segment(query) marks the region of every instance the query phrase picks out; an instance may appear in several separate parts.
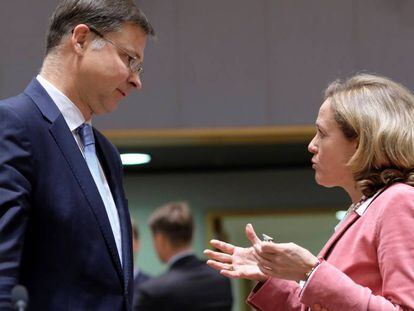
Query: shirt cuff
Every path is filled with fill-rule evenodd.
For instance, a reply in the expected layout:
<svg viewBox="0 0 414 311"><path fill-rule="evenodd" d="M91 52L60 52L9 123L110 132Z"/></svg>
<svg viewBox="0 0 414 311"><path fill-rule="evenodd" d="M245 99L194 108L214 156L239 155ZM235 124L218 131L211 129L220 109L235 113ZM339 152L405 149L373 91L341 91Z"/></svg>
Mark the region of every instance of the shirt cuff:
<svg viewBox="0 0 414 311"><path fill-rule="evenodd" d="M323 260L321 259L323 258L318 258L318 263L313 267L306 280L301 280L299 283L299 285L301 289L301 291L299 295L301 297L303 292L306 288L308 284L311 280L314 274L318 269Z"/></svg>

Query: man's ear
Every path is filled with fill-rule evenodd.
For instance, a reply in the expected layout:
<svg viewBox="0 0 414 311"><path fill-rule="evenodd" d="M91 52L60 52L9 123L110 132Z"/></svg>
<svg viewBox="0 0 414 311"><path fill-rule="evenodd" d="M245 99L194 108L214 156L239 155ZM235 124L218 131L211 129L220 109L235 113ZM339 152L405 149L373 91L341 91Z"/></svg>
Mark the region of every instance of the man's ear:
<svg viewBox="0 0 414 311"><path fill-rule="evenodd" d="M158 241L160 246L163 248L165 248L167 244L167 239L165 235L161 232L157 232L156 235Z"/></svg>
<svg viewBox="0 0 414 311"><path fill-rule="evenodd" d="M71 43L71 44L74 50L79 53L83 53L84 49L89 42L90 40L91 32L88 26L84 24L79 24L73 29L72 34L70 39Z"/></svg>
<svg viewBox="0 0 414 311"><path fill-rule="evenodd" d="M133 242L133 251L134 253L139 252L140 246L140 241L139 239L135 239L134 237Z"/></svg>

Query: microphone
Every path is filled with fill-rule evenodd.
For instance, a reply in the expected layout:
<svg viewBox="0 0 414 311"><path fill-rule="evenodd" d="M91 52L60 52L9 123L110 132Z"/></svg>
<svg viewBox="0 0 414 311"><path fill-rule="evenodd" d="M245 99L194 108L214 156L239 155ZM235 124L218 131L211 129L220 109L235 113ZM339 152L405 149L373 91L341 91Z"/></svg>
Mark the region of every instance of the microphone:
<svg viewBox="0 0 414 311"><path fill-rule="evenodd" d="M28 299L29 301L27 289L24 286L20 285L16 285L12 290L11 295L12 303L15 309L19 311L25 311L28 305Z"/></svg>

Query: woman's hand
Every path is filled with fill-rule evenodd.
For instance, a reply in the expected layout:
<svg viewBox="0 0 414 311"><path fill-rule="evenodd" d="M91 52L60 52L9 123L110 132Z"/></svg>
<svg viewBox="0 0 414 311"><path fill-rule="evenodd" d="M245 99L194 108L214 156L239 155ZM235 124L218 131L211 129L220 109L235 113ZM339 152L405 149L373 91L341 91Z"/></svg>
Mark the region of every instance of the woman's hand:
<svg viewBox="0 0 414 311"><path fill-rule="evenodd" d="M211 245L223 252L218 252L210 250L205 250L204 254L211 259L207 261L208 265L220 271L221 274L231 278L245 278L260 281L264 281L269 277L275 277L283 279L299 281L305 279L306 275L317 263L318 259L307 250L293 243L285 243L263 242L258 238L251 224L247 224L246 229L246 234L253 247L246 248L238 247L231 244L216 240L211 240Z"/></svg>
<svg viewBox="0 0 414 311"><path fill-rule="evenodd" d="M219 271L223 275L230 278L242 278L260 281L265 281L269 277L261 271L258 266L258 259L255 251L253 247L243 248L224 242L217 240L210 240L211 245L220 250L222 252L218 252L207 249L203 253L211 259L207 261L208 265ZM246 225L246 234L249 238L250 241L260 242L258 237L256 241L251 235L253 231L251 225Z"/></svg>
<svg viewBox="0 0 414 311"><path fill-rule="evenodd" d="M258 267L263 274L273 277L290 280L300 281L306 279L306 273L310 272L313 267L318 263L318 259L307 250L293 243L285 243L263 242L259 240L252 226L250 225L252 232L247 236L252 243L255 251Z"/></svg>

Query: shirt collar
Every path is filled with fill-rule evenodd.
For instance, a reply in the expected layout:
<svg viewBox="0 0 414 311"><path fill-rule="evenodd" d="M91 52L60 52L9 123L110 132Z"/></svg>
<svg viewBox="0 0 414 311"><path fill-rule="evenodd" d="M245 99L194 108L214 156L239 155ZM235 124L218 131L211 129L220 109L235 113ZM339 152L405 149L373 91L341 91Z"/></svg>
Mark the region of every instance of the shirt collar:
<svg viewBox="0 0 414 311"><path fill-rule="evenodd" d="M62 114L69 128L72 132L78 128L81 124L86 123L91 124L91 120L85 121L85 119L78 107L64 94L50 82L44 78L39 74L36 78L52 99Z"/></svg>
<svg viewBox="0 0 414 311"><path fill-rule="evenodd" d="M368 207L371 203L382 191L382 189L378 190L373 196L364 201L355 211L359 216L362 216L365 212Z"/></svg>
<svg viewBox="0 0 414 311"><path fill-rule="evenodd" d="M170 267L179 260L183 258L188 256L193 255L193 251L190 249L191 250L186 250L179 253L178 253L170 258L167 263Z"/></svg>

